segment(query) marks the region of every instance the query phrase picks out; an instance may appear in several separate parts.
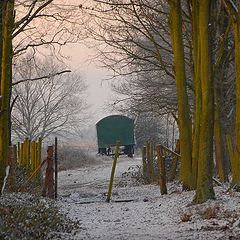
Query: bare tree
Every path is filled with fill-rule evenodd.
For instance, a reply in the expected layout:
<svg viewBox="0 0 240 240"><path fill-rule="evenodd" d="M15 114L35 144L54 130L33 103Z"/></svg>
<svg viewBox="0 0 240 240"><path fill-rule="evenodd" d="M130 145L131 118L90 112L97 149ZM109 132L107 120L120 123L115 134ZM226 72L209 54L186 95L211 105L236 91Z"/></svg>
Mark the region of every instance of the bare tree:
<svg viewBox="0 0 240 240"><path fill-rule="evenodd" d="M135 129L136 147L140 149L146 144L146 140L151 142L155 145L159 144L163 144L166 146L174 148L176 138L178 138L178 131L175 130L175 121L171 116L171 122L168 115L154 115L154 113L143 113L138 116L135 122ZM172 130L174 131L169 131Z"/></svg>
<svg viewBox="0 0 240 240"><path fill-rule="evenodd" d="M83 123L87 116L85 111L87 107L84 93L86 89L86 86L83 80L77 74L69 73L68 72L60 75L49 74L55 72L60 72L63 67L49 60L36 60L32 58L22 58L21 65L14 73L14 80L18 82L24 79L39 79L36 81L25 81L13 87L13 98L17 98L12 110L12 129L14 134L21 140L27 137L30 139L45 138L52 134L57 134L62 135L78 133L79 128ZM48 78L40 79L37 77L48 75L50 76ZM42 66L39 70L38 66Z"/></svg>
<svg viewBox="0 0 240 240"><path fill-rule="evenodd" d="M131 105L138 106L142 111L146 110L163 111L161 112L171 111L176 105L175 93L174 74L171 63L172 61L172 52L170 40L170 34L167 25L167 10L166 5L161 0L149 1L129 1L115 0L111 1L99 0L95 0L96 5L92 9L88 11L92 18L87 27L88 34L99 43L98 48L101 58L102 65L113 71L113 78L117 79L114 89L119 93L125 94L131 101ZM169 99L173 96L173 100Z"/></svg>
<svg viewBox="0 0 240 240"><path fill-rule="evenodd" d="M2 0L0 6L0 13L1 17L0 32L1 40L0 38L1 68L1 104L0 133L0 184L2 187L5 172L4 172L9 154L9 150L8 149L11 132L10 131L10 102L12 90L12 64L13 56L16 57L27 52L31 49L31 53L35 54L37 52L45 55L50 52L52 55L61 56L61 47L67 43L76 42L80 36L78 27L81 22L81 18L79 13L80 8L75 5L74 10L70 4L69 6L69 1L59 0L58 2L51 0L30 0Z"/></svg>
<svg viewBox="0 0 240 240"><path fill-rule="evenodd" d="M13 36L13 51L15 57L27 53L32 52L33 54L38 53L42 55L51 53L58 57L62 57L61 48L67 44L71 43L75 43L82 38L81 29L84 19L81 14L81 9L78 5L70 4L69 1L63 0L56 1L54 0L46 0L42 1L36 0L31 1L21 0L17 0L15 4L15 9L16 15Z"/></svg>

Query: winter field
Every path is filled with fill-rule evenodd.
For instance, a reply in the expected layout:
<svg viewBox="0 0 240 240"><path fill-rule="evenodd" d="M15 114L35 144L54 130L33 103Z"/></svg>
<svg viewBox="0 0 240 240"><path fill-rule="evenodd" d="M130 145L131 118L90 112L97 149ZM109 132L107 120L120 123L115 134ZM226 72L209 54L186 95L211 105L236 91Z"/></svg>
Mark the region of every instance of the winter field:
<svg viewBox="0 0 240 240"><path fill-rule="evenodd" d="M112 199L110 203L106 203L106 197L113 159L109 158L99 159L99 164L72 170L63 171L59 173L59 197L57 203L61 211L70 219L80 223L78 230L71 234L64 234L61 239L102 239L106 240L115 239L123 240L132 239L148 240L153 239L178 239L182 240L199 239L211 240L220 239L240 239L240 194L231 190L228 185L215 186L216 200L207 202L200 205L190 205L195 192L181 192L181 187L177 182L168 184L168 195L161 196L159 186L157 185L144 185L137 176L138 168L141 164L141 158L136 158L132 159L121 156L118 160L115 176Z"/></svg>

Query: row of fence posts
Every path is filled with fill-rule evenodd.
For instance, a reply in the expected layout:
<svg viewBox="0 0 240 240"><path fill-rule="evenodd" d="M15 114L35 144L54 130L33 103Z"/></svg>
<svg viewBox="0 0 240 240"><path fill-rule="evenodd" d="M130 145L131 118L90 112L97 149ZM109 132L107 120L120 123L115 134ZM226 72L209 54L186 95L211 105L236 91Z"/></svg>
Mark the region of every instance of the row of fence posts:
<svg viewBox="0 0 240 240"><path fill-rule="evenodd" d="M10 167L8 179L8 187L9 191L15 191L16 185L16 170L18 166L21 167L25 168L28 175L30 175L35 172L39 165L41 165L42 153L42 141L40 137L38 141L33 141L31 142L27 137L22 143L18 142L18 143L9 147L9 154L10 152L8 164ZM36 173L36 180L37 178L40 183L41 177L40 171Z"/></svg>
<svg viewBox="0 0 240 240"><path fill-rule="evenodd" d="M172 165L169 174L169 181L173 181L174 180L176 176L177 166L178 161L180 158L180 148L179 139L176 144L176 146L175 151L170 150L170 149L160 144L156 146L154 150L154 146L151 142L147 142L145 146L142 149L142 160L143 172L143 176L147 183L149 183L158 182L160 186L160 191L162 195L167 193L167 188L166 184L167 180L165 162L166 152L170 153L172 156Z"/></svg>
<svg viewBox="0 0 240 240"><path fill-rule="evenodd" d="M21 144L20 142L16 145L10 146L10 153L9 160L8 164L10 167L8 178L8 191L23 191L28 183L34 178L39 184L39 185L43 184L42 195L52 198L57 198L57 188L58 170L57 139L56 137L54 146L48 146L47 151L47 158L42 161L42 141L40 137L38 141L30 141L27 137ZM18 166L26 169L27 179L22 185L19 189L16 189L16 170ZM46 172L44 181L42 181L41 169L46 162Z"/></svg>

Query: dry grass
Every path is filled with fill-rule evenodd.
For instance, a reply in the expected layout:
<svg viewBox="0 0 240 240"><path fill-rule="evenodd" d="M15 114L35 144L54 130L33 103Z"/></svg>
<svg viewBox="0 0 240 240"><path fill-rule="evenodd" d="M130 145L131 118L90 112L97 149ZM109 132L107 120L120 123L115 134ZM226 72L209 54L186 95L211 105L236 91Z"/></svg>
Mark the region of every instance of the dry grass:
<svg viewBox="0 0 240 240"><path fill-rule="evenodd" d="M184 213L181 217L181 221L183 222L187 222L191 221L192 217L192 214L188 214Z"/></svg>
<svg viewBox="0 0 240 240"><path fill-rule="evenodd" d="M204 210L202 214L202 218L205 219L209 219L216 218L217 216L218 210L219 212L219 207L217 206L213 206L215 207L209 207Z"/></svg>
<svg viewBox="0 0 240 240"><path fill-rule="evenodd" d="M99 161L97 159L94 154L88 151L84 150L79 147L74 147L66 145L62 145L64 146L59 146L58 153L59 164L59 168L60 172L62 170L74 169L78 168L95 164L98 164Z"/></svg>

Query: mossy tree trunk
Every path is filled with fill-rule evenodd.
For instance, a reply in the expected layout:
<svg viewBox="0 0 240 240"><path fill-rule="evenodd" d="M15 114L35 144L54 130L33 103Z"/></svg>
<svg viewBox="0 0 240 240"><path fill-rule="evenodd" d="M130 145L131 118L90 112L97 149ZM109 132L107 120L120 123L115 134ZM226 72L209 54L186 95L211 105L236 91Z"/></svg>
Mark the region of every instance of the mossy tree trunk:
<svg viewBox="0 0 240 240"><path fill-rule="evenodd" d="M193 53L194 75L193 73L194 79L194 84L195 100L194 119L193 128L192 159L192 169L194 185L196 186L198 168L199 146L200 133L201 111L201 106L202 102L201 95L201 82L199 78L199 76L201 61L200 63L201 57L200 45L199 36L199 22L198 18L199 18L198 14L199 14L198 8L199 8L198 4L198 0L193 0L192 3L192 28L193 36L192 34Z"/></svg>
<svg viewBox="0 0 240 240"><path fill-rule="evenodd" d="M2 56L2 46L3 40L2 42L3 36L3 27L2 29L3 23L4 7L4 1L0 1L0 56ZM0 158L0 191L1 189L1 185L2 187L4 177L5 175L5 164L2 158ZM2 63L0 59L0 81L1 79L2 72L1 71L2 67L1 68ZM0 99L0 103L1 105L1 101ZM1 110L1 106L0 104L0 108Z"/></svg>
<svg viewBox="0 0 240 240"><path fill-rule="evenodd" d="M201 82L201 96L202 100L201 111L200 137L199 142L198 172L196 194L195 193L194 203L201 203L206 201L215 197L212 180L213 162L213 128L214 106L214 96L213 85L212 66L209 40L210 4L210 0L203 0L199 2L199 39L201 55L200 59L199 74L198 78Z"/></svg>
<svg viewBox="0 0 240 240"><path fill-rule="evenodd" d="M174 56L174 65L176 84L177 91L178 109L178 120L180 140L181 152L181 164L180 177L183 185L183 189L189 190L193 188L192 171L192 141L191 124L189 112L189 108L187 91L186 82L185 63L184 54L184 49L182 31L181 0L172 0L168 1L170 6L169 23L170 21L171 37Z"/></svg>
<svg viewBox="0 0 240 240"><path fill-rule="evenodd" d="M223 5L221 5L220 13L217 6L213 7L214 14L215 18L213 20L214 29L216 29L214 32L214 37L221 35L222 36L221 41L217 42L218 51L215 56L214 69L213 73L214 77L214 107L215 105L214 114L214 136L215 154L215 158L218 176L221 182L228 182L229 164L229 155L227 150L227 146L225 142L226 134L226 124L229 120L226 113L226 107L229 103L226 98L226 84L228 81L228 77L226 73L226 69L230 68L230 64L229 43L229 36L231 28L231 22ZM215 21L219 15L221 17L219 21ZM216 6L217 4L216 0L215 2Z"/></svg>
<svg viewBox="0 0 240 240"><path fill-rule="evenodd" d="M215 153L215 157L217 170L218 176L221 182L227 182L228 180L228 167L226 161L226 151L223 138L223 129L220 117L219 101L217 101L217 94L215 94L215 101L214 120L214 133Z"/></svg>
<svg viewBox="0 0 240 240"><path fill-rule="evenodd" d="M236 108L235 127L235 135L234 162L232 167L236 169L233 172L233 184L236 184L239 189L240 187L240 7L239 5L238 10L238 11L236 15L236 21L234 24L234 28L235 54L235 61L236 81Z"/></svg>
<svg viewBox="0 0 240 240"><path fill-rule="evenodd" d="M5 173L5 170L9 156L9 148L10 136L9 132L10 120L10 103L11 93L12 71L12 35L14 23L14 0L9 0L3 2L2 9L3 13L2 22L2 44L1 67L1 87L0 91L1 99L0 110L1 108L0 121L0 166L1 170L0 181L0 187L2 186Z"/></svg>

